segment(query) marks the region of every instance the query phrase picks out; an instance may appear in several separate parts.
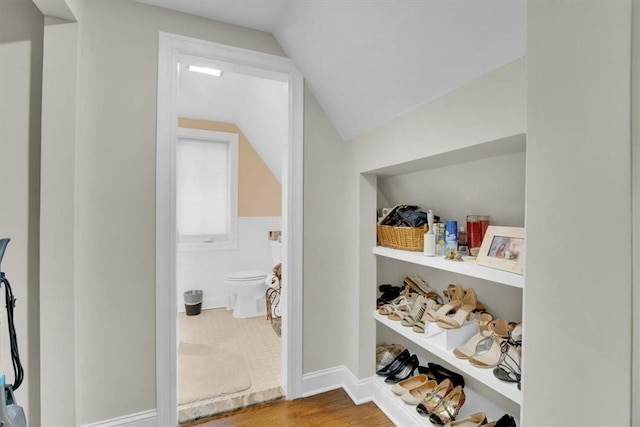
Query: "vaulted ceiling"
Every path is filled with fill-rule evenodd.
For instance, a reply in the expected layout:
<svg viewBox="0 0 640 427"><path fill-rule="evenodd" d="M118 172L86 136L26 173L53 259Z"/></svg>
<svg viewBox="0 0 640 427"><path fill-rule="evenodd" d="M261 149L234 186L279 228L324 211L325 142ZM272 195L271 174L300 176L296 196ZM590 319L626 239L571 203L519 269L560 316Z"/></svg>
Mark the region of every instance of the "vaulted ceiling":
<svg viewBox="0 0 640 427"><path fill-rule="evenodd" d="M157 6L206 17L272 33L288 56L293 60L302 73L308 86L342 137L349 140L509 62L524 56L526 41L526 0L234 0L138 0Z"/></svg>

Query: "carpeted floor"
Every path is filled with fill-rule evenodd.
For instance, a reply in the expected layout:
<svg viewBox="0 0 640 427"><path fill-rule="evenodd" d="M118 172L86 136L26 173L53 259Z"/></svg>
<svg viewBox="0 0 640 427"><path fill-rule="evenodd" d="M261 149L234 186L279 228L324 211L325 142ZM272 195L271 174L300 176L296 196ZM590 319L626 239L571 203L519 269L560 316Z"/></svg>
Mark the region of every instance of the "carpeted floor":
<svg viewBox="0 0 640 427"><path fill-rule="evenodd" d="M232 317L232 312L222 309L204 310L198 316L187 316L183 313L178 314L178 332L181 343L178 358L178 377L179 423L185 423L212 415L230 411L260 403L283 398L283 392L280 386L280 349L281 341L266 318L261 316L247 319L236 319Z"/></svg>

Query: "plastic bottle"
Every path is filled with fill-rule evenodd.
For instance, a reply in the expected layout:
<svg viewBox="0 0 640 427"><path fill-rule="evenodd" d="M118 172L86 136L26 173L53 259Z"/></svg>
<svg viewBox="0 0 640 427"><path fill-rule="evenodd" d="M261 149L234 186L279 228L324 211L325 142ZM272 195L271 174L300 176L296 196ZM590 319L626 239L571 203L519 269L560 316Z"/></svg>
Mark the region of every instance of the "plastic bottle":
<svg viewBox="0 0 640 427"><path fill-rule="evenodd" d="M432 210L427 210L428 230L424 235L424 254L427 256L436 256L436 237L433 229L434 225L434 218Z"/></svg>
<svg viewBox="0 0 640 427"><path fill-rule="evenodd" d="M457 251L458 241L457 236L458 232L457 221L453 220L448 220L445 225L445 242L447 251L452 250Z"/></svg>

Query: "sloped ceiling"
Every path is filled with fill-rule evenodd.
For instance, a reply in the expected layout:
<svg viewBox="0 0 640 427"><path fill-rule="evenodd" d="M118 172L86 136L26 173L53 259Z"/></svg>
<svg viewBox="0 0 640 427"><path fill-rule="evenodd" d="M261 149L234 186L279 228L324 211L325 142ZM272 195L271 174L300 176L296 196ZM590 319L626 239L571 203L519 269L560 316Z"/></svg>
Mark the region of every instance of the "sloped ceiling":
<svg viewBox="0 0 640 427"><path fill-rule="evenodd" d="M522 0L211 0L138 0L144 3L206 17L272 33L287 54L301 71L307 84L344 140L348 140L375 128L383 123L524 55L526 42L526 2Z"/></svg>
<svg viewBox="0 0 640 427"><path fill-rule="evenodd" d="M253 147L275 176L280 183L282 178L282 164L283 152L288 133L288 94L287 83L238 74L224 73L221 78L187 71L183 65L179 73L178 96L178 113L180 117L218 121L236 124L243 132Z"/></svg>

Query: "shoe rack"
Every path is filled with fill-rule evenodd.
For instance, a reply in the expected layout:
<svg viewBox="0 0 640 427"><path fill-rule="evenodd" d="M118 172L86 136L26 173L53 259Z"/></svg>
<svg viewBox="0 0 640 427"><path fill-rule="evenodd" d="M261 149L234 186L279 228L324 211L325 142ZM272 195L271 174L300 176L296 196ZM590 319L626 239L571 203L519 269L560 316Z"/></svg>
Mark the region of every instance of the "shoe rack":
<svg viewBox="0 0 640 427"><path fill-rule="evenodd" d="M431 362L438 363L465 376L467 400L460 413L459 418L474 412L483 411L496 420L505 413L511 413L519 424L520 414L524 401L522 393L515 384L501 381L493 375L493 369L476 368L467 361L456 358L451 349L447 349L440 341L431 336L415 332L410 328L379 314L372 306L371 315L376 323L377 342L396 342L404 345L419 357L422 363ZM487 289L478 293L479 299L488 307L517 306L519 318L510 320L522 320L522 296L526 281L525 276L483 266L476 263L474 259L466 258L461 262L449 261L440 256L428 257L420 253L375 246L371 251L375 258L378 272L375 287L383 283L393 283L388 271L391 265L400 274L395 274L396 281L402 277L400 272L410 273L420 269L421 274L434 289L441 291L447 285L442 280L449 280L467 287L479 283ZM372 381L375 386L376 403L396 422L402 425L430 425L428 419L417 413L414 406L407 405L390 391L390 386L384 383L384 379L374 375ZM502 143L485 146L483 156L498 157L516 152L525 153L525 137L522 135L506 144ZM427 168L438 168L474 162L467 153L449 153L438 159L424 159ZM488 206L478 209L492 215L492 225L508 225L494 222L493 218L501 215L494 210L500 208L488 202ZM434 209L438 215L439 206L428 205L412 199L400 201L404 203L418 204L424 209ZM393 168L393 173L401 175L404 171L401 164ZM478 207L464 210L460 215L475 214ZM491 311L496 318L514 315L501 313ZM462 199L466 197L460 188L456 187L457 196ZM431 277L442 278L441 283L433 283ZM506 301L500 297L506 294L511 298ZM510 200L512 195L507 192L504 197ZM459 206L454 206L456 211L463 209ZM439 184L446 187L445 179ZM386 200L393 204L398 200ZM445 213L442 219L449 219ZM518 298L517 304L511 302ZM524 213L524 201L521 209ZM415 169L405 172L413 173ZM407 178L404 182L413 181Z"/></svg>

